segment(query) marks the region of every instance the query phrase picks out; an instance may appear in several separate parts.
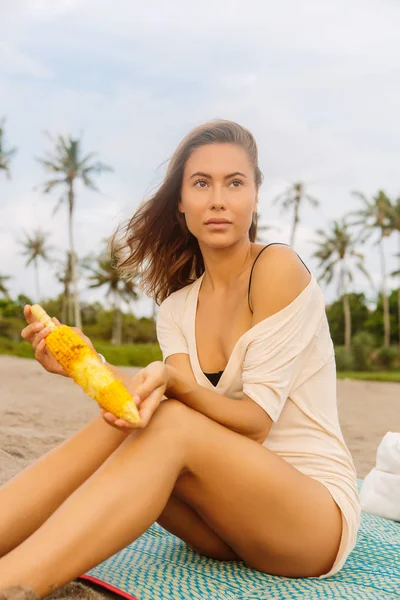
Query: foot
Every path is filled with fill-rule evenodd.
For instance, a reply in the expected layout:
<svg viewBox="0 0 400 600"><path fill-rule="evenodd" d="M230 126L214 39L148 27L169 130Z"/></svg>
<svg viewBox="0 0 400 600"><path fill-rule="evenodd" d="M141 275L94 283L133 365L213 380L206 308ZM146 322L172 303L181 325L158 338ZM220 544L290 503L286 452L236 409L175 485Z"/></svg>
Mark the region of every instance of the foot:
<svg viewBox="0 0 400 600"><path fill-rule="evenodd" d="M39 600L39 596L36 595L34 591L27 587L15 586L0 590L0 600Z"/></svg>

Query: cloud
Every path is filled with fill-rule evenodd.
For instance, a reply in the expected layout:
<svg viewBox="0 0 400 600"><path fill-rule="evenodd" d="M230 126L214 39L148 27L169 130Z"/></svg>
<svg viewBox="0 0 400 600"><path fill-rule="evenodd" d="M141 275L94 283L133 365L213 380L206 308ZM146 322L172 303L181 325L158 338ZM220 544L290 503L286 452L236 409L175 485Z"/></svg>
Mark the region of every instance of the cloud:
<svg viewBox="0 0 400 600"><path fill-rule="evenodd" d="M98 151L100 159L114 166L115 172L98 179L102 195L78 188L75 225L77 248L82 255L98 247L101 240L112 232L119 220L129 216L160 179L168 159L184 134L200 122L217 117L231 118L250 128L256 136L265 180L260 195L261 220L282 226L278 241L289 241L291 215L282 216L271 200L291 183L298 180L308 182L310 193L322 201L318 210L303 206L296 247L305 262L313 269L312 248L306 241L316 227L324 227L357 204L349 192L356 188L370 196L382 187L393 197L399 196L398 157L400 87L398 76L398 28L400 5L388 0L339 0L335 3L249 0L245 7L237 0L228 5L207 0L197 6L180 0L166 3L152 0L142 5L116 0L111 4L88 1L13 0L3 9L3 59L0 52L0 93L3 113L7 116L7 139L19 149L12 166L13 180L9 184L0 179L0 272L14 272L13 293L31 287L33 280L24 270L10 231L3 232L3 222L14 231L43 222L50 227L61 250L67 246L65 208L52 220L51 211L59 195L42 196L32 188L46 177L34 158L50 148L43 131L83 136L83 152ZM367 251L368 269L379 272L378 254L372 249ZM395 267L395 236L388 242L388 262ZM50 295L58 289L49 274L45 275ZM361 279L355 283L366 289Z"/></svg>
<svg viewBox="0 0 400 600"><path fill-rule="evenodd" d="M18 74L29 75L35 78L50 78L52 74L51 70L42 64L40 61L33 58L24 53L18 48L7 42L0 41L0 73L3 72L10 74Z"/></svg>

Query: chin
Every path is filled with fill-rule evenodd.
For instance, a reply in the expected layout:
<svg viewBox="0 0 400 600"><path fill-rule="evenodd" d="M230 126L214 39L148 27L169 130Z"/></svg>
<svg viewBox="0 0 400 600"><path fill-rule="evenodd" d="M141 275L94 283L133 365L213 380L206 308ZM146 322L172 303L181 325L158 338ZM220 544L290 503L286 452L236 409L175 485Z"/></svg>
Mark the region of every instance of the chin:
<svg viewBox="0 0 400 600"><path fill-rule="evenodd" d="M219 236L213 236L213 240L209 238L201 241L201 244L213 248L225 248L230 246L234 244L237 240L233 240L228 237L228 236L221 235Z"/></svg>

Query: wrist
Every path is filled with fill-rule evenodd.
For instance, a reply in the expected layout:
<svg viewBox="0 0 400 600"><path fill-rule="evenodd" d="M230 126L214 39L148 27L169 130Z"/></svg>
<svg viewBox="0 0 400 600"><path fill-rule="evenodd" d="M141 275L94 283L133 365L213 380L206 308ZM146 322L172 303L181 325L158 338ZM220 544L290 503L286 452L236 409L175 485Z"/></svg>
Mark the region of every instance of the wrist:
<svg viewBox="0 0 400 600"><path fill-rule="evenodd" d="M165 393L172 393L174 386L176 375L176 369L170 365L166 364L167 379L167 383Z"/></svg>

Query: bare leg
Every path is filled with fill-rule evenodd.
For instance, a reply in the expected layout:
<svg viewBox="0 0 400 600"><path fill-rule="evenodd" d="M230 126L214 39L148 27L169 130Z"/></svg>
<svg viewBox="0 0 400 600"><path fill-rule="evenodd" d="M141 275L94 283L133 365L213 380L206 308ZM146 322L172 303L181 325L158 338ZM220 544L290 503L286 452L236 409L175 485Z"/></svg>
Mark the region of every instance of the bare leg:
<svg viewBox="0 0 400 600"><path fill-rule="evenodd" d="M66 499L72 493L97 470L110 455L126 438L127 434L117 430L106 423L99 417L56 448L46 454L2 486L0 490L0 557L14 549L35 531Z"/></svg>
<svg viewBox="0 0 400 600"><path fill-rule="evenodd" d="M176 401L168 401L161 404L147 427L124 441L92 476L72 494L40 528L18 547L0 560L0 589L15 585L31 586L40 596L44 596L98 564L137 538L162 514L177 482L183 500L188 502L208 525L251 567L270 573L290 577L319 576L330 568L337 553L341 531L340 511L325 486L301 473L272 452L250 440L227 429Z"/></svg>
<svg viewBox="0 0 400 600"><path fill-rule="evenodd" d="M170 498L163 512L157 520L158 523L168 531L185 541L187 545L200 554L217 560L224 561L241 560L240 558L227 543L222 540L204 521L194 509L177 495L176 489Z"/></svg>
<svg viewBox="0 0 400 600"><path fill-rule="evenodd" d="M104 464L64 502L44 524L24 542L0 560L0 589L18 585L30 587L42 597L77 577L127 545L146 531L162 512L172 492L175 483L183 469L186 457L185 444L190 433L175 425L167 427L172 417L170 408L162 404L154 415L148 427L128 437Z"/></svg>

